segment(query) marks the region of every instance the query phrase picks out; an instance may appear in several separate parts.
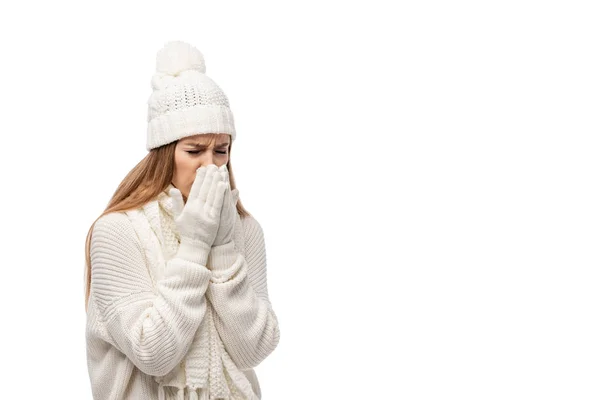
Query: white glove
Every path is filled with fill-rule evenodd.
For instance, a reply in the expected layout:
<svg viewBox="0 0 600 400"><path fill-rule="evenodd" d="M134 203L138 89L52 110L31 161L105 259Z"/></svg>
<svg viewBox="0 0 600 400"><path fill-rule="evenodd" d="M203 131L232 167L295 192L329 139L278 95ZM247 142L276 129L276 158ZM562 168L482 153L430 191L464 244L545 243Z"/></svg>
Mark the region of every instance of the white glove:
<svg viewBox="0 0 600 400"><path fill-rule="evenodd" d="M217 246L231 242L233 239L235 225L237 218L237 210L230 184L229 177L229 173L226 164L218 168L220 173L221 173L223 181L226 183L226 187L221 211L220 224L214 241L213 246ZM237 192L237 189L233 190Z"/></svg>
<svg viewBox="0 0 600 400"><path fill-rule="evenodd" d="M224 180L216 165L211 164L196 169L196 176L191 188L187 201L184 205L181 193L178 189L173 188L168 192L173 199L173 206L174 220L179 231L181 239L178 255L189 260L206 265L206 259L216 236L219 227L221 210L227 184Z"/></svg>

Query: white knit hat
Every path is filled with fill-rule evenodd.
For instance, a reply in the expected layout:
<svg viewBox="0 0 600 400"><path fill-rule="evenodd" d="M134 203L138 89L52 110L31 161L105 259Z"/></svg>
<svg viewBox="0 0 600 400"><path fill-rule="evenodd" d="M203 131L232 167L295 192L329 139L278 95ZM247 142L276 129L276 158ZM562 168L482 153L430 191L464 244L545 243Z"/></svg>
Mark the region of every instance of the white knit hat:
<svg viewBox="0 0 600 400"><path fill-rule="evenodd" d="M231 135L231 141L235 140L236 135L233 118L228 99L219 86L205 74L206 69L203 55L198 49L182 41L173 41L168 43L157 53L156 70L151 82L153 91L148 101L148 113L147 150L167 144L184 137L205 133L223 133Z"/></svg>

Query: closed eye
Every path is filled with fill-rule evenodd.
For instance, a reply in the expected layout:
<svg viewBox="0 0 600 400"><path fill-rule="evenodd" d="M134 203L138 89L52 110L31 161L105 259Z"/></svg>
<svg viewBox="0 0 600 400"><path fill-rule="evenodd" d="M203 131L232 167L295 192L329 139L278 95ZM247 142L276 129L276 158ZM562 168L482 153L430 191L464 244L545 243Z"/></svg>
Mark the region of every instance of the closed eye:
<svg viewBox="0 0 600 400"><path fill-rule="evenodd" d="M201 152L202 151L185 151L188 153L193 154L197 154ZM217 151L217 153L223 154L227 154L227 152L225 151Z"/></svg>

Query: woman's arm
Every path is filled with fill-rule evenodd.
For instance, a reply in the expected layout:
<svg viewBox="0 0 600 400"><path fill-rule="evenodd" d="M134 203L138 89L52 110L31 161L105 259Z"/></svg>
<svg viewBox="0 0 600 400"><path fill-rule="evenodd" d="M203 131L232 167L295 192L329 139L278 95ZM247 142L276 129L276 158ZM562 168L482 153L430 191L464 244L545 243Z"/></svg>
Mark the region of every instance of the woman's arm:
<svg viewBox="0 0 600 400"><path fill-rule="evenodd" d="M234 249L233 242L212 247L207 266L212 270L212 277L207 292L207 296L216 312L215 324L229 355L240 369L252 368L260 364L276 347L280 338L280 333L277 318L268 297L266 269L266 254L263 231L258 221L251 217L246 217L243 221L246 249L246 258Z"/></svg>
<svg viewBox="0 0 600 400"><path fill-rule="evenodd" d="M91 299L98 310L101 318L116 347L130 359L140 370L149 375L160 376L167 374L183 359L204 316L206 308L205 293L212 273L205 267L210 248L202 249L200 245L189 248L181 248L175 257L168 261L164 277L153 286L148 270L142 245L128 217L122 213L111 213L99 218L94 227L91 245L91 270L92 290Z"/></svg>

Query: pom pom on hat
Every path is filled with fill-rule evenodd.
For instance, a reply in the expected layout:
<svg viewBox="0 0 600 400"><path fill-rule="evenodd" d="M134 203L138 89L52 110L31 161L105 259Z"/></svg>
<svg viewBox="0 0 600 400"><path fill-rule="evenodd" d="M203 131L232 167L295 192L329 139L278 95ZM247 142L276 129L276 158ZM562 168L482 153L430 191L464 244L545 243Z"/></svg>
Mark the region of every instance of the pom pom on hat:
<svg viewBox="0 0 600 400"><path fill-rule="evenodd" d="M172 41L165 44L165 46L157 53L156 66L156 71L164 74L176 76L183 71L190 70L196 70L204 74L206 71L205 61L202 53L195 47L187 43L180 41Z"/></svg>

